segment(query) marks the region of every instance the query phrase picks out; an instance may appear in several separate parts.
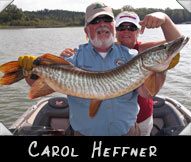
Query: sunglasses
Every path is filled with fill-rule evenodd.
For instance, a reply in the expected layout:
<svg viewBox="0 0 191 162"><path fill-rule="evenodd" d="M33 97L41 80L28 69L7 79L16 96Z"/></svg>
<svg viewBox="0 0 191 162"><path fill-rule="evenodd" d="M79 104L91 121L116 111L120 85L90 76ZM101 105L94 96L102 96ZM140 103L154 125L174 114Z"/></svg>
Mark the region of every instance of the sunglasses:
<svg viewBox="0 0 191 162"><path fill-rule="evenodd" d="M89 24L99 24L101 21L102 20L106 23L108 23L113 22L113 18L109 16L105 16L101 17L97 17L90 22Z"/></svg>
<svg viewBox="0 0 191 162"><path fill-rule="evenodd" d="M138 30L137 26L132 24L133 25L121 25L115 29L118 31L125 31L127 29L129 31L134 31Z"/></svg>

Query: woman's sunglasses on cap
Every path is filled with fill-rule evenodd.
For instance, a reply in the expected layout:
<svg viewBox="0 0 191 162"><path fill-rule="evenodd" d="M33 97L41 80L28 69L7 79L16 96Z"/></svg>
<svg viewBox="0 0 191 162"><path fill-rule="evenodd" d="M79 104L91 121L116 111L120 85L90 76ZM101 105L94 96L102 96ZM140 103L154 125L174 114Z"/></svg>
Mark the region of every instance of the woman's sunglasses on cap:
<svg viewBox="0 0 191 162"><path fill-rule="evenodd" d="M118 27L116 27L116 30L119 31L125 31L127 29L129 31L134 31L138 30L137 26L133 24L129 25L121 25Z"/></svg>
<svg viewBox="0 0 191 162"><path fill-rule="evenodd" d="M106 23L108 23L113 22L113 18L109 16L105 15L106 16L102 16L100 17L101 16L94 18L96 19L94 19L88 24L99 24L101 21L102 20Z"/></svg>

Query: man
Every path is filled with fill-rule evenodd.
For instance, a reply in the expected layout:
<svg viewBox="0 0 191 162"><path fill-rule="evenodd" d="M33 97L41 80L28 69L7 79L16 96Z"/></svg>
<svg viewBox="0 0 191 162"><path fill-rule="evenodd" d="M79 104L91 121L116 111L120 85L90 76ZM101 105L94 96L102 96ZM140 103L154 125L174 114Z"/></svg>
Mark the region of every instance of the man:
<svg viewBox="0 0 191 162"><path fill-rule="evenodd" d="M140 21L139 16L135 13L134 12L122 11L116 18L116 35L118 42L119 43L129 48L139 50L137 51L141 52L146 49L166 42L166 41L170 41L176 39L181 35L175 25L166 14L159 12L146 15L143 21ZM138 115L137 122L138 122L141 132L141 136L150 135L153 125L153 119L152 115L153 111L153 106L152 99L146 99L140 96L138 96L138 102L140 106L140 111ZM139 36L140 32L143 33L145 27L148 28L156 28L161 27L162 30L166 39L167 40L154 41L143 43L137 41ZM174 58L175 62L171 64L171 69L173 64L177 64L179 59L180 54L176 56L178 57ZM169 27L171 30L166 31ZM142 30L141 28L140 24L142 24Z"/></svg>
<svg viewBox="0 0 191 162"><path fill-rule="evenodd" d="M91 120L88 116L89 110L90 99L78 98L79 97L68 96L69 105L70 109L70 123L72 127L75 131L74 135L92 135L96 136L101 135L105 136L114 135L140 135L139 129L136 123L137 115L139 111L139 106L137 102L137 97L138 93L142 96L148 96L148 94L145 90L143 85L137 90L135 90L124 95L112 99L104 100L101 104L99 110L95 116ZM119 66L118 61L119 60L124 63L132 59L133 55L129 54L128 49L124 46L114 44L115 32L114 16L111 8L100 2L95 2L87 7L85 17L85 26L84 30L88 37L90 41L86 44L80 45L78 50L75 55L67 59L76 66L84 69L96 71L102 71L111 69L115 68ZM34 57L21 56L19 59L20 66L24 67L26 69L30 69L33 61Z"/></svg>

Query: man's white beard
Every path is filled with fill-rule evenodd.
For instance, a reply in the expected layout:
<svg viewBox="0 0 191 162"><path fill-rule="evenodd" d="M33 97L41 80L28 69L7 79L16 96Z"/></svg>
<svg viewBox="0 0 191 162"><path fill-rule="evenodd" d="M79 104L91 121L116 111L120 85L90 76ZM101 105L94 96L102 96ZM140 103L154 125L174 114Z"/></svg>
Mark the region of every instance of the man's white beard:
<svg viewBox="0 0 191 162"><path fill-rule="evenodd" d="M108 48L112 46L110 45L112 45L114 41L114 37L113 35L107 27L101 27L96 30L96 34L94 39L91 39L90 33L89 31L89 27L88 30L88 36L90 40L90 41L94 47L99 48ZM100 39L98 38L98 34L103 33L101 32L110 33L109 38L104 38Z"/></svg>

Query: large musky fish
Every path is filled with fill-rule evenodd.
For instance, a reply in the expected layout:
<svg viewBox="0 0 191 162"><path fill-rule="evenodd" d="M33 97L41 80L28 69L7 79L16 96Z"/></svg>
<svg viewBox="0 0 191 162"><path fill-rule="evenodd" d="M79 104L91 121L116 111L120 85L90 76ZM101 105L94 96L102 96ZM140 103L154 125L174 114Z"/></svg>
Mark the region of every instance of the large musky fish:
<svg viewBox="0 0 191 162"><path fill-rule="evenodd" d="M33 63L36 66L30 71L26 71L21 67L19 67L18 61L9 62L0 66L0 71L4 73L4 76L0 77L0 86L12 84L26 77L29 77L34 74L40 77L36 80L32 86L29 95L31 99L47 95L56 91L69 95L85 98L89 98L92 99L89 109L89 116L92 117L95 115L100 105L103 100L120 96L133 90L139 87L144 83L147 89L153 97L155 95L157 90L154 79L148 78L154 73L163 71L167 69L171 61L179 52L184 46L188 41L190 39L183 36L176 40L148 49L144 51L135 57L130 61L116 68L110 70L104 71L92 71L76 68L72 64L61 58L50 54L46 54L37 58Z"/></svg>

